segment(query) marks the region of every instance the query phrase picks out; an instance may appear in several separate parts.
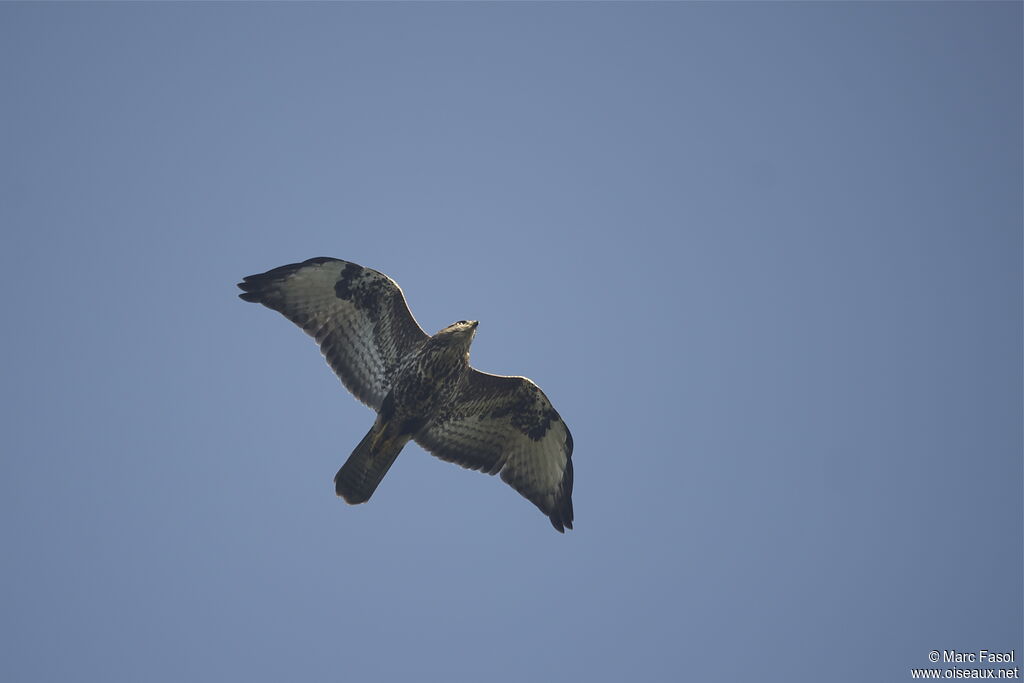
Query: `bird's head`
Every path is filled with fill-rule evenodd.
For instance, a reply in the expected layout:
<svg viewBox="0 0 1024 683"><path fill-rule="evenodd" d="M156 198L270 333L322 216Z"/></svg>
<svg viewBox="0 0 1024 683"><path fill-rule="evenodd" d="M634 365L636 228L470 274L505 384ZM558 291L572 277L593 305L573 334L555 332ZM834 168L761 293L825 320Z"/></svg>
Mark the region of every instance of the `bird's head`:
<svg viewBox="0 0 1024 683"><path fill-rule="evenodd" d="M475 335L478 324L478 321L467 321L463 320L452 324L441 330L432 337L435 342L444 346L448 346L461 351L467 353Z"/></svg>
<svg viewBox="0 0 1024 683"><path fill-rule="evenodd" d="M443 335L453 340L464 339L472 341L478 325L478 321L468 321L462 320L448 326L440 331L437 336Z"/></svg>

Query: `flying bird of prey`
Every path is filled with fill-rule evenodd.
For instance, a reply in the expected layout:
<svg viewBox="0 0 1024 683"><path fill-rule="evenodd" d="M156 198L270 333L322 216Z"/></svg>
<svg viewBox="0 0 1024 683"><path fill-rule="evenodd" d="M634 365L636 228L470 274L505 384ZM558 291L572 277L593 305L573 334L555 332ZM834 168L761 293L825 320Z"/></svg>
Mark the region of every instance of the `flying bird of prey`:
<svg viewBox="0 0 1024 683"><path fill-rule="evenodd" d="M478 327L477 321L459 321L429 336L415 320L398 285L386 275L350 262L322 257L280 267L242 279L240 298L278 311L316 339L327 362L355 397L378 412L376 421L335 476L336 493L351 505L368 501L408 440L413 440L435 456L471 469L496 474L541 510L559 532L572 528L573 444L570 431L541 389L526 377L500 376L478 371L469 365L469 349Z"/></svg>

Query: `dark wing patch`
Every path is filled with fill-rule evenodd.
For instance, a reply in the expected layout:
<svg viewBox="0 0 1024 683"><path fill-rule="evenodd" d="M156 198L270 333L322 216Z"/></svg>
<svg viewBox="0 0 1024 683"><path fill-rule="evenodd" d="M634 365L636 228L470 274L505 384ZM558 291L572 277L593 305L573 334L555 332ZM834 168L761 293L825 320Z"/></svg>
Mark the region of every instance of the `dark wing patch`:
<svg viewBox="0 0 1024 683"><path fill-rule="evenodd" d="M572 438L568 428L538 386L527 378L490 375L471 368L462 389L450 406L415 436L416 442L437 457L468 468L492 474L500 472L502 479L545 513L559 532L572 528L573 512L571 497L573 485Z"/></svg>
<svg viewBox="0 0 1024 683"><path fill-rule="evenodd" d="M382 273L345 261L322 257L276 268L259 275L246 276L238 285L244 292L238 296L246 301L260 303L281 313L316 339L328 363L345 385L358 399L377 410L390 389L395 372L401 359L408 351L428 338L415 320L398 285Z"/></svg>

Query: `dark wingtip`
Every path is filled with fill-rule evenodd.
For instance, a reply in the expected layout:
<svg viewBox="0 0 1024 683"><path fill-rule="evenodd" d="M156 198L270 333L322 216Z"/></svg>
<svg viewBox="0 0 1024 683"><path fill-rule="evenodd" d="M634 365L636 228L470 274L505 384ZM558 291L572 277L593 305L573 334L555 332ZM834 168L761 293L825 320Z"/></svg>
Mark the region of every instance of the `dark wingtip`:
<svg viewBox="0 0 1024 683"><path fill-rule="evenodd" d="M242 300L249 302L262 303L264 299L259 293L267 288L275 282L284 280L305 266L322 264L339 260L329 257L315 257L302 262L289 264L272 269L264 273L245 276L236 286L246 293L238 295Z"/></svg>
<svg viewBox="0 0 1024 683"><path fill-rule="evenodd" d="M571 500L567 498L564 498L557 502L554 510L550 513L549 518L553 527L562 534L566 529L573 530L573 510Z"/></svg>
<svg viewBox="0 0 1024 683"><path fill-rule="evenodd" d="M571 458L572 446L571 435L567 432L567 448L568 454L560 488L560 494L549 516L552 524L557 531L564 534L564 529L573 529L574 512L571 498L574 478L573 467Z"/></svg>
<svg viewBox="0 0 1024 683"><path fill-rule="evenodd" d="M237 283L237 287L244 291L237 296L246 302L261 303L263 298L259 291L263 282L260 275L251 275L243 278L242 282Z"/></svg>
<svg viewBox="0 0 1024 683"><path fill-rule="evenodd" d="M562 501L558 506L549 516L549 520L557 532L564 533L565 529L573 530L573 514L571 501L567 503Z"/></svg>

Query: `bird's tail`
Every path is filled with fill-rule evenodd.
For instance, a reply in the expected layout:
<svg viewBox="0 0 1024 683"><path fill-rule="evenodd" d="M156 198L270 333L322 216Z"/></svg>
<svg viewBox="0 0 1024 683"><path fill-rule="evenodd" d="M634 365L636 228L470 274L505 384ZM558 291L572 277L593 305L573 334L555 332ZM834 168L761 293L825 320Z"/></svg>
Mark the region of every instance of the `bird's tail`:
<svg viewBox="0 0 1024 683"><path fill-rule="evenodd" d="M372 495L406 443L410 440L411 435L396 433L391 424L378 419L371 429L357 446L334 478L337 494L350 504L359 504L367 501Z"/></svg>

